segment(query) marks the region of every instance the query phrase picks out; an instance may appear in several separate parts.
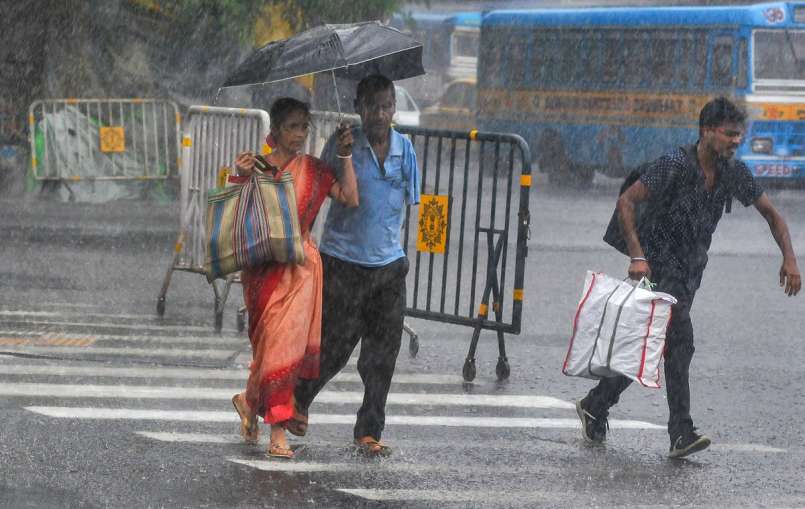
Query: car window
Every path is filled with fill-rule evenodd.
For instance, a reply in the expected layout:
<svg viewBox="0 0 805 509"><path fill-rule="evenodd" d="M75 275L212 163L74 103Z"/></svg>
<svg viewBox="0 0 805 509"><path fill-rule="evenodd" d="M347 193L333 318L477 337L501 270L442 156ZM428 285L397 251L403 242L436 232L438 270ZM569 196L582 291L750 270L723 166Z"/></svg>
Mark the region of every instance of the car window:
<svg viewBox="0 0 805 509"><path fill-rule="evenodd" d="M396 109L400 111L409 111L413 109L410 104L406 95L402 89L396 87L395 91L396 99Z"/></svg>
<svg viewBox="0 0 805 509"><path fill-rule="evenodd" d="M476 106L477 94L475 86L468 85L464 98L463 106L470 110L475 110Z"/></svg>
<svg viewBox="0 0 805 509"><path fill-rule="evenodd" d="M441 105L447 107L461 107L463 103L465 93L465 90L462 83L456 83L449 86L442 98Z"/></svg>

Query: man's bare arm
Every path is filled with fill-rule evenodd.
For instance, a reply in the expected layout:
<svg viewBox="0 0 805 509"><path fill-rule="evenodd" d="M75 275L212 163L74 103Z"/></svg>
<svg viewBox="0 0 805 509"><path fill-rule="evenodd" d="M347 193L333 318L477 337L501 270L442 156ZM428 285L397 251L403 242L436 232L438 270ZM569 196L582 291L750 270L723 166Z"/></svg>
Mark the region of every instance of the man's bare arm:
<svg viewBox="0 0 805 509"><path fill-rule="evenodd" d="M630 279L640 279L644 276L650 277L651 272L637 233L635 208L637 204L647 200L649 196L649 189L638 179L619 197L616 207L618 214L621 230L625 240L629 254L632 259L628 270Z"/></svg>
<svg viewBox="0 0 805 509"><path fill-rule="evenodd" d="M780 286L784 288L785 293L790 296L797 295L801 288L801 278L795 254L791 243L790 234L786 222L782 216L773 205L767 195L764 192L755 203L755 207L761 215L765 218L769 225L771 232L783 255L783 262L780 271Z"/></svg>

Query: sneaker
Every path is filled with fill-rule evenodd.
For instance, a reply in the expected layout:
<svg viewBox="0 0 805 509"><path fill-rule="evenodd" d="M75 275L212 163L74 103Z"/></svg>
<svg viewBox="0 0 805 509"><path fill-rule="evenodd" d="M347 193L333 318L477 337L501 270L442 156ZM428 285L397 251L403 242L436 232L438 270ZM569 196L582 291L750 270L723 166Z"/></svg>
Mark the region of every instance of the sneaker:
<svg viewBox="0 0 805 509"><path fill-rule="evenodd" d="M711 440L707 437L698 433L694 427L692 429L679 435L672 443L669 453L669 458L683 458L693 453L701 451L705 449L711 444Z"/></svg>
<svg viewBox="0 0 805 509"><path fill-rule="evenodd" d="M581 422L581 430L583 438L588 442L597 443L603 443L606 439L606 434L609 428L606 416L597 418L584 409L582 404L583 400L577 400L576 405L577 413Z"/></svg>

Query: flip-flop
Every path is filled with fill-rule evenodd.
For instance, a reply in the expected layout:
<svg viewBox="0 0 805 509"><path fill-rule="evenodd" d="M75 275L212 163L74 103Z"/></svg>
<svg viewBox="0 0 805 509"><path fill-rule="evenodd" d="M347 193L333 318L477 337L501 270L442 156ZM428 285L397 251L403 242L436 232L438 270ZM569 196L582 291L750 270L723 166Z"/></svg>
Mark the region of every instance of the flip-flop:
<svg viewBox="0 0 805 509"><path fill-rule="evenodd" d="M259 428L256 418L250 418L248 414L248 410L244 408L245 404L241 398L241 394L237 394L232 397L233 405L241 420L240 434L245 442L249 444L254 444L258 443L259 437Z"/></svg>
<svg viewBox="0 0 805 509"><path fill-rule="evenodd" d="M355 445L358 451L363 454L370 457L387 457L392 455L392 449L371 436L365 436L355 440Z"/></svg>
<svg viewBox="0 0 805 509"><path fill-rule="evenodd" d="M287 448L274 444L270 444L266 454L270 457L286 459L292 459L294 456L294 452L291 448Z"/></svg>

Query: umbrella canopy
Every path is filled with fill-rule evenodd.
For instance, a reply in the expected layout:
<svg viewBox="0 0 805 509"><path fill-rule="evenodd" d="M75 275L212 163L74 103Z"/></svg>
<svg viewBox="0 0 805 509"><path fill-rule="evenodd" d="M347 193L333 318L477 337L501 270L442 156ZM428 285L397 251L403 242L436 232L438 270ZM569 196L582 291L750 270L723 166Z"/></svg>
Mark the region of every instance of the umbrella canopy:
<svg viewBox="0 0 805 509"><path fill-rule="evenodd" d="M352 24L319 26L284 40L272 42L258 49L243 62L227 79L223 86L228 87L275 82L309 74L333 71L336 75L358 80L371 74L381 74L392 80L397 80L424 74L422 63L422 44L406 34L375 21Z"/></svg>

